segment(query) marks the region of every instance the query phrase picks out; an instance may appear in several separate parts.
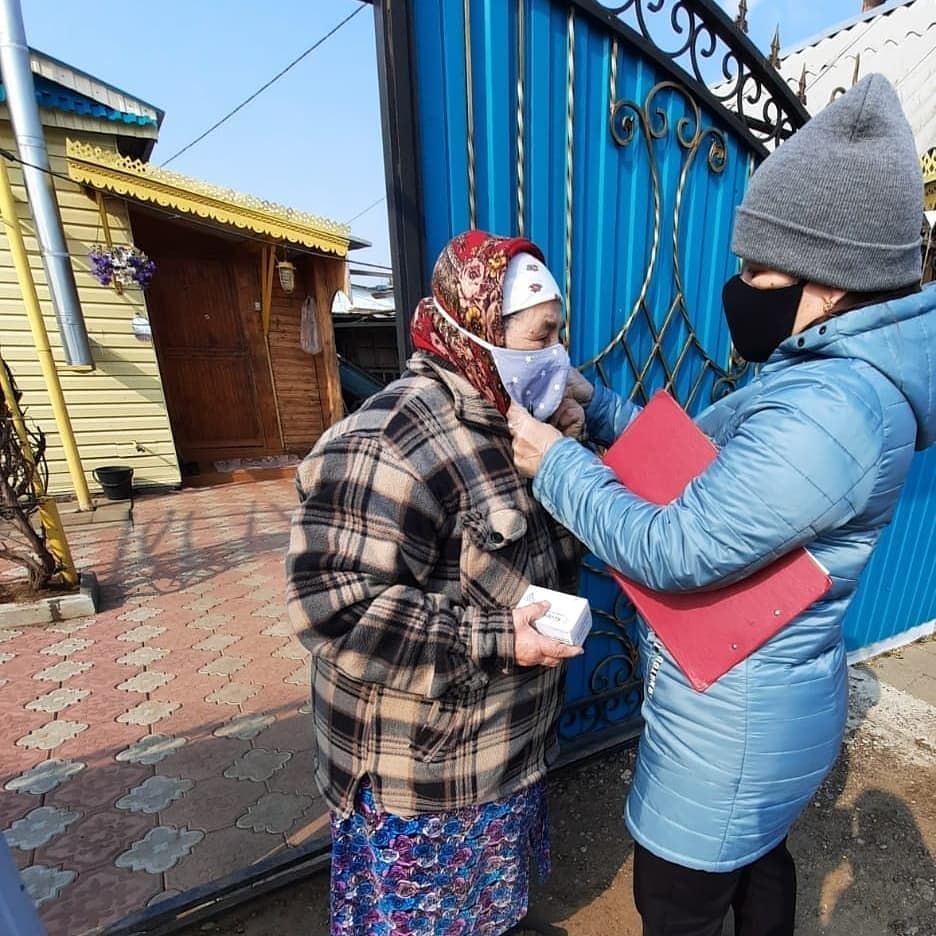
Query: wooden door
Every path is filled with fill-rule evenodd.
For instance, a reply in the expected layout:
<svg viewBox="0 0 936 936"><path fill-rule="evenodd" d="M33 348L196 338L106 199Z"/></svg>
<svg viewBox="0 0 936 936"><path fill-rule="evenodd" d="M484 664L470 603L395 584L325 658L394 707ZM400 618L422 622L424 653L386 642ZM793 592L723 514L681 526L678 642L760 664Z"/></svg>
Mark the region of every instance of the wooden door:
<svg viewBox="0 0 936 936"><path fill-rule="evenodd" d="M244 328L233 266L228 260L199 257L165 256L159 257L159 272L148 291L147 296L169 412L178 449L182 460L233 454L239 450L263 448L266 443L252 352Z"/></svg>

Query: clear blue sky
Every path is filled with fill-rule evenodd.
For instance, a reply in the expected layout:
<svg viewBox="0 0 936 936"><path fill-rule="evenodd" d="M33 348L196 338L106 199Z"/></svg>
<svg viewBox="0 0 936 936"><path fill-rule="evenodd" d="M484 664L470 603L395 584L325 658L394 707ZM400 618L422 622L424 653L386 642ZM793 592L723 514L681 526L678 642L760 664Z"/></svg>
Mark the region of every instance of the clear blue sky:
<svg viewBox="0 0 936 936"><path fill-rule="evenodd" d="M358 0L162 0L155 2L97 0L93 5L57 0L21 0L29 44L163 109L167 114L153 159L158 164L208 127L358 6ZM384 184L373 15L369 7L230 121L171 164L176 171L342 221L350 219L384 194ZM861 0L749 0L750 37L765 50L779 21L784 46L792 45L860 11ZM374 248L354 254L358 259L387 264L390 259L385 202L353 222L354 233L374 243ZM737 0L719 0L734 14Z"/></svg>

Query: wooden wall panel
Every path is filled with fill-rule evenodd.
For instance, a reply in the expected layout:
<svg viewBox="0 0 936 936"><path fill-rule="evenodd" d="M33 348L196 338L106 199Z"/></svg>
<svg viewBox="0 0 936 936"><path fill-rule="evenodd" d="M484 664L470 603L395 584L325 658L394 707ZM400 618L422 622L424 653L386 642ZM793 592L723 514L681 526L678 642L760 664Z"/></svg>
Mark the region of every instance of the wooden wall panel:
<svg viewBox="0 0 936 936"><path fill-rule="evenodd" d="M119 295L110 287L101 286L89 273L88 250L104 238L96 203L77 185L57 176L54 182L95 364L93 372L76 372L68 369L57 326L19 168L14 164L9 169L32 271L82 460L92 492L99 490L90 472L97 466L118 463L134 467L136 484L147 485L178 484L180 475L154 347L139 341L131 331L134 314L146 315L144 293L136 288ZM72 488L12 262L5 233L0 230L0 350L24 392L24 403L31 418L45 431L49 439L50 490L56 494L70 493ZM46 136L52 170L66 177L65 144L66 133L107 149L116 150L115 137L47 127ZM109 197L105 202L114 243L133 243L126 203ZM0 120L0 145L15 152L9 121Z"/></svg>
<svg viewBox="0 0 936 936"><path fill-rule="evenodd" d="M300 343L301 308L305 298L314 287L314 272L311 265L300 261L296 265L296 288L291 295L284 294L274 275L269 336L270 352L276 384L276 392L284 438L287 450L303 456L325 429L325 403L327 399L323 386L324 371L320 354L310 354L302 350Z"/></svg>

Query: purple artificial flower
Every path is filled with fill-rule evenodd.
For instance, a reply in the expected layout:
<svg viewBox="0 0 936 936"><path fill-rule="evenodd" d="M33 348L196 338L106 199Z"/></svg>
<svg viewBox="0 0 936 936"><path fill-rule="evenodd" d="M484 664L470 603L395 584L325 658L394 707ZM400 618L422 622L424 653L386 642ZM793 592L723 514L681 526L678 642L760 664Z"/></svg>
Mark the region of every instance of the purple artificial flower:
<svg viewBox="0 0 936 936"><path fill-rule="evenodd" d="M155 263L136 247L120 245L110 247L95 245L89 252L92 275L103 285L118 284L121 288L136 285L143 288L149 285L155 272Z"/></svg>

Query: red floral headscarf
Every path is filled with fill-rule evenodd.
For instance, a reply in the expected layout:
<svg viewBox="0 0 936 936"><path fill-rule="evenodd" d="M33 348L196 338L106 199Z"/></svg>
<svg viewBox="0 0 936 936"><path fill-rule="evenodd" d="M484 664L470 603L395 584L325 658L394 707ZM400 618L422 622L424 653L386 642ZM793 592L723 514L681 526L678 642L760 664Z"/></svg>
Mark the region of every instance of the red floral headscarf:
<svg viewBox="0 0 936 936"><path fill-rule="evenodd" d="M508 261L519 252L529 253L546 263L538 247L526 239L498 237L479 230L471 230L455 237L444 248L434 267L431 285L433 296L422 299L415 310L411 326L413 346L444 360L458 372L505 416L511 401L498 375L490 352L454 328L437 311L435 302L463 328L491 345L503 348L505 331L502 311L503 283Z"/></svg>

